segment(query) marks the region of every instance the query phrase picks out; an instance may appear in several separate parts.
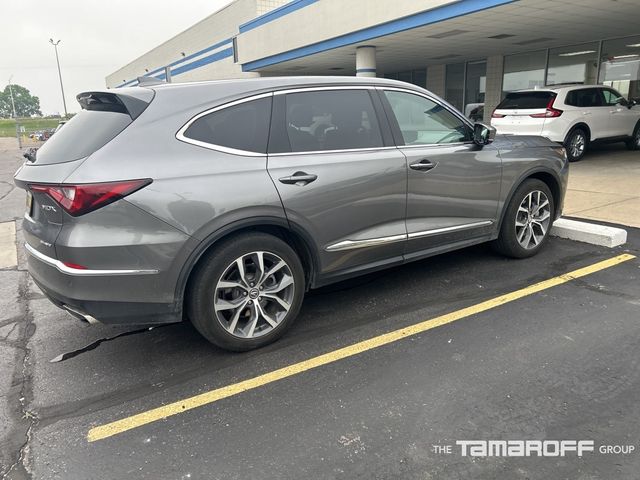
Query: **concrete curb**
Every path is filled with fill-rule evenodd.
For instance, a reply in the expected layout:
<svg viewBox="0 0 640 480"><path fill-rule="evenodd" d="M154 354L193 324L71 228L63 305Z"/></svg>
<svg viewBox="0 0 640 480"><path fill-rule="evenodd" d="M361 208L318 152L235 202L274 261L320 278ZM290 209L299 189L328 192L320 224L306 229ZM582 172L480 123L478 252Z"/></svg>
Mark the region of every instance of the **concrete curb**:
<svg viewBox="0 0 640 480"><path fill-rule="evenodd" d="M587 243L611 248L622 245L627 241L627 231L623 229L596 224L561 218L555 221L550 234L554 236Z"/></svg>

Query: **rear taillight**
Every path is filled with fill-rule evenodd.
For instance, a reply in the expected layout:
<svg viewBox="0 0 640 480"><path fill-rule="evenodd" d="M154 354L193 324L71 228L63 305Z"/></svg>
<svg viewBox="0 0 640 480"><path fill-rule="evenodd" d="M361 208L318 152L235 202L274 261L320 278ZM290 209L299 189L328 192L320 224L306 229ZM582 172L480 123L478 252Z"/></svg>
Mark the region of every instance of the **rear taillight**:
<svg viewBox="0 0 640 480"><path fill-rule="evenodd" d="M491 118L504 118L505 116L506 115L500 114L495 112L495 109L492 113Z"/></svg>
<svg viewBox="0 0 640 480"><path fill-rule="evenodd" d="M28 187L33 191L45 193L57 202L67 212L73 216L79 216L95 210L105 206L127 196L151 183L152 179L139 179L133 180L103 183L83 184L65 184L57 185L33 184Z"/></svg>
<svg viewBox="0 0 640 480"><path fill-rule="evenodd" d="M552 118L559 117L563 111L558 109L552 108L556 97L554 94L550 99L546 107L546 111L543 113L531 114L530 116L534 118Z"/></svg>

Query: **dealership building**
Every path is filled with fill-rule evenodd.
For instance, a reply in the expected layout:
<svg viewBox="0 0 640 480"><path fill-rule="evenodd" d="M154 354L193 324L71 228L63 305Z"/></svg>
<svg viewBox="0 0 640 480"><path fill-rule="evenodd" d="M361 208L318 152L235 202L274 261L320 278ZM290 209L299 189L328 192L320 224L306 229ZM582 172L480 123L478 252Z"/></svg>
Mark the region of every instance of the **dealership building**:
<svg viewBox="0 0 640 480"><path fill-rule="evenodd" d="M380 0L237 0L111 74L105 80L109 88L136 85L139 76L150 76L162 80L182 82L245 77L287 75L350 75L388 77L420 85L443 97L468 115L483 104L485 122L506 91L562 83L600 83L612 86L629 98L640 98L640 2L635 0L395 0L391 2Z"/></svg>

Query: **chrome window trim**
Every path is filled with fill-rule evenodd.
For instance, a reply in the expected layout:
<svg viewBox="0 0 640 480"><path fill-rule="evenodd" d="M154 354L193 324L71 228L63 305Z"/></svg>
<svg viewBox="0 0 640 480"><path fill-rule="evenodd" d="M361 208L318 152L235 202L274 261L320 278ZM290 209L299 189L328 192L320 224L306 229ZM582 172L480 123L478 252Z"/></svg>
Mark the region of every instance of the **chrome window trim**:
<svg viewBox="0 0 640 480"><path fill-rule="evenodd" d="M27 252L35 258L49 265L54 267L61 272L65 274L80 276L105 276L128 275L134 275L157 274L158 270L131 269L123 270L106 270L84 269L78 269L70 267L61 262L60 260L54 259L36 250L27 243L25 243L25 248Z"/></svg>
<svg viewBox="0 0 640 480"><path fill-rule="evenodd" d="M494 220L485 220L466 224L421 231L406 234L402 234L359 240L345 240L326 246L325 250L329 252L340 251L363 248L382 245L429 236L447 233L485 226L493 225Z"/></svg>
<svg viewBox="0 0 640 480"><path fill-rule="evenodd" d="M323 154L354 153L361 152L377 151L392 150L396 150L399 148L395 146L385 146L383 147L377 147L361 148L349 149L327 150L308 151L290 152L285 152L268 154L269 157L298 156L301 155L308 155L312 154L316 155Z"/></svg>
<svg viewBox="0 0 640 480"><path fill-rule="evenodd" d="M479 227L492 225L495 221L489 220L472 223L441 228L421 231L410 233L408 235L409 240L419 238L440 234L447 233Z"/></svg>
<svg viewBox="0 0 640 480"><path fill-rule="evenodd" d="M315 91L343 90L374 90L378 87L374 85L334 85L330 86L320 86L298 87L279 90L274 91L274 95L283 95L287 94Z"/></svg>
<svg viewBox="0 0 640 480"><path fill-rule="evenodd" d="M196 115L186 122L178 131L175 136L177 140L190 144L217 151L230 154L254 157L267 157L266 153L255 152L227 147L207 142L196 140L185 136L184 133L195 121L209 114L247 102L264 98L272 97L274 93L268 92L247 97L220 105L206 110Z"/></svg>

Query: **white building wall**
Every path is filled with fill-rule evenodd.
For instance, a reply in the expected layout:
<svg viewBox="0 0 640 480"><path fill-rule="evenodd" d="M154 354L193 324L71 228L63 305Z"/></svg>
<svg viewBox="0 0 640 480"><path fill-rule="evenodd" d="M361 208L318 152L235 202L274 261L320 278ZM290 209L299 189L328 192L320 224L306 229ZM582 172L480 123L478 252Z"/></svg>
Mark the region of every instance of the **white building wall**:
<svg viewBox="0 0 640 480"><path fill-rule="evenodd" d="M286 3L288 0L238 0L218 11L121 68L106 78L106 85L110 88L116 87L179 60L222 41L237 35L239 25ZM189 81L247 76L253 76L258 74L243 74L240 65L234 64L232 56L179 74L172 74L173 81ZM229 44L225 49L232 46Z"/></svg>
<svg viewBox="0 0 640 480"><path fill-rule="evenodd" d="M239 63L245 63L339 36L392 20L455 2L452 0L393 0L393 7L386 1L358 0L321 0L282 17L275 21L243 33L238 36L239 54ZM349 13L344 13L347 8Z"/></svg>

